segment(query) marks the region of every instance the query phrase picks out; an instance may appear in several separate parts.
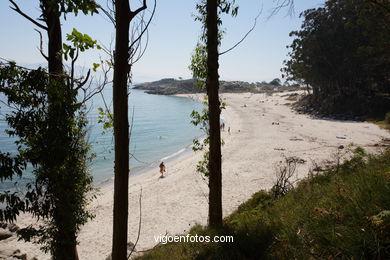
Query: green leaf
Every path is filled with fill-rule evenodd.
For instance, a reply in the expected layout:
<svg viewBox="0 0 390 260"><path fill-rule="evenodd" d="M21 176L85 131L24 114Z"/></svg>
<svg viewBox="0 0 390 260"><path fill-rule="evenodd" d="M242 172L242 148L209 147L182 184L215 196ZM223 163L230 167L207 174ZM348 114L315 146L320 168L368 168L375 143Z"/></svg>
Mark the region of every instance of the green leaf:
<svg viewBox="0 0 390 260"><path fill-rule="evenodd" d="M97 63L93 63L93 71L96 72L97 68L101 65Z"/></svg>

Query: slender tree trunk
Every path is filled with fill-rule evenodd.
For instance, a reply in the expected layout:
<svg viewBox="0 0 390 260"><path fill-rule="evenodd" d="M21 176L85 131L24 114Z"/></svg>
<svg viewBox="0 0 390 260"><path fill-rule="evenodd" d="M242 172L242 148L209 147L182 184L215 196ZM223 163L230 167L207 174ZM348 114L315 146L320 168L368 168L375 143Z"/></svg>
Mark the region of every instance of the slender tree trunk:
<svg viewBox="0 0 390 260"><path fill-rule="evenodd" d="M115 163L114 200L113 233L112 256L112 260L123 260L127 258L127 244L128 222L128 194L129 160L129 133L128 110L128 102L127 79L129 71L128 59L129 57L129 21L130 9L128 0L115 0L115 7L116 35L114 62L113 95L114 119L115 158Z"/></svg>
<svg viewBox="0 0 390 260"><path fill-rule="evenodd" d="M206 19L207 37L207 72L206 85L208 97L209 121L209 137L210 141L209 146L209 220L209 226L216 228L222 226L222 180L221 157L220 121L220 105L218 92L219 90L219 79L218 70L219 66L218 59L218 32L217 15L218 0L207 0L207 15Z"/></svg>
<svg viewBox="0 0 390 260"><path fill-rule="evenodd" d="M67 190L66 185L60 183L57 176L61 174L72 174L63 171L58 172L63 164L67 154L67 147L71 144L67 143L58 143L58 135L66 136L70 130L66 117L75 115L69 113L67 100L58 100L58 91L69 91L65 89L48 90L48 95L50 125L52 129L48 131L48 141L54 157L53 164L48 167L52 172L52 180L54 187L60 187L53 190L58 200L60 200L64 194L73 192L72 189ZM61 53L62 49L62 32L60 18L60 13L56 5L47 1L41 1L43 5L43 13L48 30L48 67L51 83L49 88L66 88L67 86L65 82L62 57ZM53 259L61 259L78 260L76 231L67 218L67 211L66 207L56 207L56 214L52 217L58 229L58 236L56 250L53 255Z"/></svg>
<svg viewBox="0 0 390 260"><path fill-rule="evenodd" d="M54 13L49 11L51 9L47 5L45 13L46 18L46 22L48 29L47 34L48 32L48 62L49 72L53 78L54 75L63 74L63 66L61 53L62 47L62 33L59 14Z"/></svg>

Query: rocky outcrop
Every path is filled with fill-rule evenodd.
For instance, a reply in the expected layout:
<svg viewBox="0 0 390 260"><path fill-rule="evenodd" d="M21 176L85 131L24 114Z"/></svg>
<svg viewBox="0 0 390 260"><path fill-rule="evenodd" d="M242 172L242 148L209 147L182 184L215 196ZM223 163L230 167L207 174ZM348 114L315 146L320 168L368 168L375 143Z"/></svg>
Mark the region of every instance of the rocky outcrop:
<svg viewBox="0 0 390 260"><path fill-rule="evenodd" d="M182 94L200 93L203 91L201 90L196 88L194 84L194 80L190 79L186 80L164 79L161 80L152 82L143 83L135 85L134 89L139 89L146 90L146 93L153 94L167 95Z"/></svg>

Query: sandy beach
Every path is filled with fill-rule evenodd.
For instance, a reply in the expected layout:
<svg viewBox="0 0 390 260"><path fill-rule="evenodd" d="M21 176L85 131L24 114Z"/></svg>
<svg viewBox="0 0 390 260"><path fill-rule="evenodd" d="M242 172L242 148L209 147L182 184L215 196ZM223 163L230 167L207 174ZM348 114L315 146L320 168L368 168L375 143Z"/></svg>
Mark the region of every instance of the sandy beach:
<svg viewBox="0 0 390 260"><path fill-rule="evenodd" d="M294 112L287 103L292 103L286 99L286 93L279 93L269 96L262 94L240 93L242 94L222 94L221 97L228 105L222 116L226 122L225 130L221 133L225 143L222 149L223 155L223 212L225 217L253 194L261 189L268 189L273 186L275 165L285 156L295 156L303 159L307 162L297 167L297 178L307 177L309 168L316 162L333 159L341 145L346 148L351 143L366 148L370 151L381 149L374 146L384 138L390 138L390 133L371 123L318 119ZM207 183L195 169L196 164L201 158L201 152L184 155L171 163L166 163L167 171L166 177L161 179L157 168L156 170L130 178L129 197L129 241L134 242L137 238L139 218L139 196L142 188L142 221L141 234L136 249L143 250L153 247L156 243L154 236L167 233L171 234L186 233L195 223L207 224L208 194ZM80 259L104 259L109 255L111 248L112 224L113 185L101 189L97 197L90 206L96 217L82 228L79 237L80 244L78 248ZM39 259L49 259L49 255L44 255L35 244L18 242L15 236L0 242L0 247L20 249L22 253L27 253L28 259L35 256ZM17 224L21 226L28 224L31 219L27 217L21 217ZM200 98L192 94L191 98Z"/></svg>

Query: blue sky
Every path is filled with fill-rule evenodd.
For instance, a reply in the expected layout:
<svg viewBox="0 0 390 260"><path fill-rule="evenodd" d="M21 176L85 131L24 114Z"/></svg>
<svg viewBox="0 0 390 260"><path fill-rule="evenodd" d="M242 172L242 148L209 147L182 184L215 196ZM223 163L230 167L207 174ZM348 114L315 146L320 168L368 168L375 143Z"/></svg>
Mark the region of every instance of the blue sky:
<svg viewBox="0 0 390 260"><path fill-rule="evenodd" d="M223 16L223 28L227 31L221 46L221 50L225 50L235 44L252 26L255 18L262 7L263 10L255 29L239 47L220 57L220 77L224 80L242 80L252 82L267 80L268 81L281 76L280 69L287 54L286 46L290 44L292 40L288 35L290 31L298 29L301 23L299 14L304 10L321 6L324 2L323 0L295 0L295 13L291 16L286 15L288 9L283 9L276 15L268 19L269 15L276 3L272 0L235 0L240 8L237 18ZM200 23L194 21L195 5L196 1L184 0L157 0L157 10L149 31L150 38L148 48L144 56L133 68L133 82L140 82L172 77L191 78L191 73L188 69L191 54L201 32ZM45 62L38 51L39 37L32 24L10 9L8 0L0 0L0 57L16 61L23 64L35 64ZM102 44L109 45L114 38L114 28L102 14L91 16L80 15L76 17L68 16L67 21L63 20L63 33L70 33L74 27L96 39ZM15 0L24 11L34 17L39 17L38 1ZM99 56L106 58L104 53L92 51L81 56L78 65L86 67L99 60ZM130 0L136 9L139 2ZM150 7L151 10L153 1L148 0Z"/></svg>

